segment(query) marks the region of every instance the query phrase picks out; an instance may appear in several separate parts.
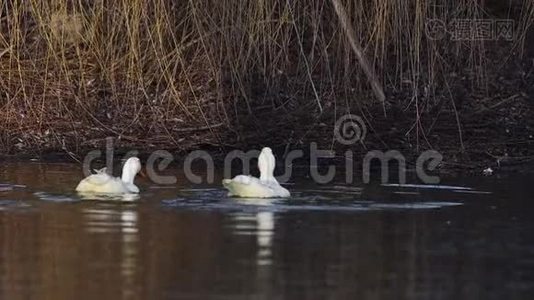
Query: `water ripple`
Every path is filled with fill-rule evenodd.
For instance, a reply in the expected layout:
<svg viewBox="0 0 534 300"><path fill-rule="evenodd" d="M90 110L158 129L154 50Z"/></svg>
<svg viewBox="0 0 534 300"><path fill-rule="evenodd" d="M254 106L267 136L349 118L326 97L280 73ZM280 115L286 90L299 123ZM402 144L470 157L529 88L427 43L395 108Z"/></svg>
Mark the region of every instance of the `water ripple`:
<svg viewBox="0 0 534 300"><path fill-rule="evenodd" d="M206 199L202 200L197 199L193 200L181 198L169 199L161 201L162 207L172 208L229 212L233 211L253 213L262 212L277 212L300 211L329 211L350 212L365 211L388 210L408 210L431 209L437 209L454 206L460 206L464 203L456 202L447 202L425 201L393 203L387 202L382 203L370 201L347 201L344 203L339 202L331 203L323 201L316 202L273 199L240 199L210 200Z"/></svg>
<svg viewBox="0 0 534 300"><path fill-rule="evenodd" d="M0 211L11 210L23 209L31 207L31 205L23 201L15 200L0 200Z"/></svg>

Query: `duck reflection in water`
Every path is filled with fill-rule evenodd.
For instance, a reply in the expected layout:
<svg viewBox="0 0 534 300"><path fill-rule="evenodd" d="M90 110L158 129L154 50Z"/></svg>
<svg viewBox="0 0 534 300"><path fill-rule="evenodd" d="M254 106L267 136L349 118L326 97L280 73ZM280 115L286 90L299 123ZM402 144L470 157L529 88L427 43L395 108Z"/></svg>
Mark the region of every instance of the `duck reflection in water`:
<svg viewBox="0 0 534 300"><path fill-rule="evenodd" d="M85 218L85 228L88 233L100 235L106 240L111 236L114 241L120 241L120 247L110 247L108 251L104 251L100 258L105 264L105 260L120 261L120 280L114 280L122 283L121 290L124 299L134 296L136 292L136 281L138 274L139 245L138 226L138 211L131 209L119 210L115 207L109 208L96 208L83 209L83 213ZM115 236L120 235L118 239Z"/></svg>

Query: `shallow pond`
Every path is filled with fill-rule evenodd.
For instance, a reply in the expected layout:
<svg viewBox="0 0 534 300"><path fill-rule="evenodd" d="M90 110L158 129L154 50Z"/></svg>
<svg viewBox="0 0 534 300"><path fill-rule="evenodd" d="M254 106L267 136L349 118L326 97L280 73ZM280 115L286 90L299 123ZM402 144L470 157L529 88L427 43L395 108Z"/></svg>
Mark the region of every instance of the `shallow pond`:
<svg viewBox="0 0 534 300"><path fill-rule="evenodd" d="M294 196L286 200L242 200L229 198L219 185L192 185L181 178L175 186L159 186L142 179L136 181L142 190L139 198L105 199L82 199L72 191L82 176L79 164L61 163L14 163L2 163L0 177L0 299L316 299L445 299L458 298L481 299L523 299L534 294L534 177L522 176L443 179L441 188L413 185L343 184L315 185L305 179L287 186Z"/></svg>

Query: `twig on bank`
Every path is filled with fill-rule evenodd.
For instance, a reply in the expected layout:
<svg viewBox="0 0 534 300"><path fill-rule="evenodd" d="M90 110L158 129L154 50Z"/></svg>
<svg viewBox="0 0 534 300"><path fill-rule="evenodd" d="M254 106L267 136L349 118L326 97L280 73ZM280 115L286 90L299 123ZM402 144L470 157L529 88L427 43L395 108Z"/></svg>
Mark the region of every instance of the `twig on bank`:
<svg viewBox="0 0 534 300"><path fill-rule="evenodd" d="M298 30L295 19L289 0L287 0L287 6L289 10L292 15L293 21L292 23L294 28L297 39L302 57L306 67L307 74L309 78L319 110L322 114L323 110L323 109L314 81L313 81L311 69L307 59L305 55L303 46Z"/></svg>
<svg viewBox="0 0 534 300"><path fill-rule="evenodd" d="M211 129L220 127L224 125L224 123L217 123L217 124L202 126L196 127L182 128L172 129L172 131L179 132L186 132L199 131Z"/></svg>
<svg viewBox="0 0 534 300"><path fill-rule="evenodd" d="M11 49L11 47L9 47L0 52L0 58L10 51Z"/></svg>
<svg viewBox="0 0 534 300"><path fill-rule="evenodd" d="M444 82L446 86L447 90L455 116L458 131L458 135L461 149L462 152L466 151L465 150L463 139L462 126L458 112L450 87L447 80L444 81Z"/></svg>
<svg viewBox="0 0 534 300"><path fill-rule="evenodd" d="M473 114L479 114L492 110L517 98L521 96L520 94L516 94L514 95L513 95L500 101L499 102L488 107L484 107L474 112Z"/></svg>
<svg viewBox="0 0 534 300"><path fill-rule="evenodd" d="M377 98L383 104L384 115L386 115L385 106L385 95L381 85L377 79L373 69L369 65L363 54L362 48L355 39L356 35L352 27L349 22L350 22L345 10L341 3L337 0L332 0L333 5L335 9L337 15L351 46L353 51L357 57L358 61L367 77Z"/></svg>

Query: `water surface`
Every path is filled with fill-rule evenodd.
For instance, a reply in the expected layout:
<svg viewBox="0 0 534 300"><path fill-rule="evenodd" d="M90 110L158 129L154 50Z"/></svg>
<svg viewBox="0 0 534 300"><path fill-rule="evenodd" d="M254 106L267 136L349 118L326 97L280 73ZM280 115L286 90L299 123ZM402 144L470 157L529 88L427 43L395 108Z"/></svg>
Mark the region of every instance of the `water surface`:
<svg viewBox="0 0 534 300"><path fill-rule="evenodd" d="M0 173L0 299L341 299L527 299L534 294L534 221L533 215L534 177L522 176L444 179L439 187L424 187L416 185L345 184L337 182L327 185L317 185L304 178L287 186L293 193L292 199L231 199L218 184L191 185L181 176L175 186L159 186L141 178L136 181L143 191L139 196L116 199L84 199L72 191L82 176L80 166L75 163L3 163Z"/></svg>

